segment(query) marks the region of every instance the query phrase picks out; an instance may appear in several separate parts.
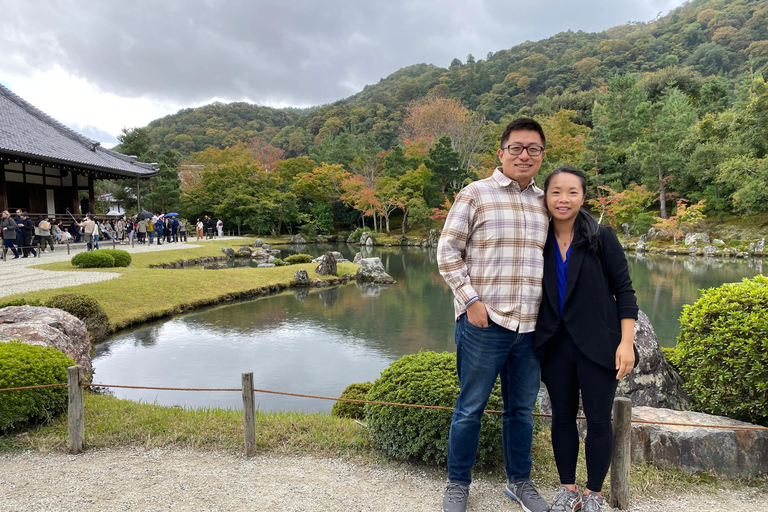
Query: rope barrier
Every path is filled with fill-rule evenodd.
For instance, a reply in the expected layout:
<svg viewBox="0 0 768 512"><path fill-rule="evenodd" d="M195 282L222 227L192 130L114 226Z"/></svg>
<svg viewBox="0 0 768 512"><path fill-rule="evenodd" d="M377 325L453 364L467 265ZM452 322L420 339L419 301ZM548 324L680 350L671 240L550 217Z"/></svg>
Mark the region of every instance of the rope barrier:
<svg viewBox="0 0 768 512"><path fill-rule="evenodd" d="M454 411L453 407L416 404L408 404L335 397L331 397L269 390L254 388L253 392L316 399L367 404L417 408L450 411ZM175 391L223 392L241 392L243 388L194 388L138 386L89 383L80 383L84 387L95 387L152 390ZM768 427L754 426L703 425L692 423L670 422L659 422L647 420L631 419L632 423L656 425L722 429L737 430L753 430L757 431L768 430ZM66 387L67 383L0 389L0 393L9 391L13 391L59 387ZM552 414L538 413L533 413L533 417L540 417L551 418ZM503 414L498 410L485 410L484 413L491 414ZM580 420L585 420L585 416L576 416Z"/></svg>

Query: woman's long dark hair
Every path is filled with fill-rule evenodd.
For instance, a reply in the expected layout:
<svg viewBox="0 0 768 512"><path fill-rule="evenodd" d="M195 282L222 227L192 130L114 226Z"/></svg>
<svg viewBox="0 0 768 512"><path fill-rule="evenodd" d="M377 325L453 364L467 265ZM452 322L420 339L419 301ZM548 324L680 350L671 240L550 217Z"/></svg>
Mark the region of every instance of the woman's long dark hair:
<svg viewBox="0 0 768 512"><path fill-rule="evenodd" d="M574 222L574 230L579 236L576 245L585 245L587 249L594 253L598 252L599 242L599 225L595 219L581 206ZM544 183L544 188L545 196L553 177L559 174L567 173L576 176L580 180L583 193L586 198L587 184L586 177L583 172L571 166L560 166L554 170L546 179Z"/></svg>

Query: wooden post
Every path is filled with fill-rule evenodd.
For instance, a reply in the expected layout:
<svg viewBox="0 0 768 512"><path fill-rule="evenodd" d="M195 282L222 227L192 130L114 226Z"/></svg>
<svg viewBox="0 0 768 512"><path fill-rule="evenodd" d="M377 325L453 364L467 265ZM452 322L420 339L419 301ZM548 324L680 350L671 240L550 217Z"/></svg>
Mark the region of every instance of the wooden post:
<svg viewBox="0 0 768 512"><path fill-rule="evenodd" d="M70 454L80 454L84 449L84 418L83 395L82 387L80 386L82 375L82 368L79 366L68 367L68 441Z"/></svg>
<svg viewBox="0 0 768 512"><path fill-rule="evenodd" d="M67 254L70 255L70 240L68 236L66 239L67 250Z"/></svg>
<svg viewBox="0 0 768 512"><path fill-rule="evenodd" d="M613 455L611 464L610 505L621 510L629 510L629 484L631 460L631 426L632 404L630 399L623 397L618 397L614 399L613 412Z"/></svg>
<svg viewBox="0 0 768 512"><path fill-rule="evenodd" d="M256 436L255 413L255 402L253 376L252 372L242 373L242 391L244 410L244 439L246 456L250 457L256 455Z"/></svg>

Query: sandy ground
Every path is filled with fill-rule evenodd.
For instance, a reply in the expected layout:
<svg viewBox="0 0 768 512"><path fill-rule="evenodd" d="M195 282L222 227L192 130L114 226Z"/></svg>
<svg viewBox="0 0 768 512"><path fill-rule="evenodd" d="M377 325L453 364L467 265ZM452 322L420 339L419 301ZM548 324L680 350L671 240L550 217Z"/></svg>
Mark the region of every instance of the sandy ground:
<svg viewBox="0 0 768 512"><path fill-rule="evenodd" d="M396 512L439 511L445 482L443 477L425 469L409 465L386 467L366 463L299 457L260 455L250 458L234 455L178 449L123 449L89 450L80 455L24 453L0 456L0 510L9 512L56 511L367 511ZM666 511L696 512L745 511L768 511L768 495L753 490L731 491L708 491L704 494L692 495L686 494L660 499L633 496L630 510L637 512ZM521 507L504 495L502 486L499 482L476 481L471 488L469 511L520 511ZM549 500L555 489L540 489ZM612 512L612 508L606 505L603 512Z"/></svg>

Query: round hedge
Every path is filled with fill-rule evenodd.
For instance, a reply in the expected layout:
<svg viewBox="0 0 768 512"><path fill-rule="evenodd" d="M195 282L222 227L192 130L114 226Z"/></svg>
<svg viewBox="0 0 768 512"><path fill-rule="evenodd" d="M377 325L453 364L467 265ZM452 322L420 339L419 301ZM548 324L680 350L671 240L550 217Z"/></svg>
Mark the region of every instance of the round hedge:
<svg viewBox="0 0 768 512"><path fill-rule="evenodd" d="M107 316L103 309L96 299L88 295L82 294L70 294L57 295L52 297L45 302L45 306L51 308L57 308L65 311L82 320L85 324L92 342L95 343L104 339L109 331L109 321Z"/></svg>
<svg viewBox="0 0 768 512"><path fill-rule="evenodd" d="M312 262L312 256L307 254L296 254L288 256L284 260L287 264L308 263Z"/></svg>
<svg viewBox="0 0 768 512"><path fill-rule="evenodd" d="M28 345L17 341L0 342L0 388L11 388L60 383L67 383L67 368L76 364L72 359L53 348ZM0 392L0 431L5 431L27 422L47 421L57 415L66 411L68 404L68 392L66 387L4 392Z"/></svg>
<svg viewBox="0 0 768 512"><path fill-rule="evenodd" d="M681 328L674 360L684 381L685 387L692 399L694 410L768 426L768 277L760 275L751 280L745 278L741 283L727 284L703 291L701 298L692 305L685 306L680 319Z"/></svg>
<svg viewBox="0 0 768 512"><path fill-rule="evenodd" d="M373 443L393 458L442 464L446 462L448 437L452 411L366 404L365 415ZM367 396L368 400L453 407L458 396L459 384L456 372L455 353L422 351L417 354L408 355L390 364L375 382ZM477 456L478 465L488 465L498 463L502 457L501 414L484 414ZM502 403L500 385L497 381L486 409L502 410Z"/></svg>
<svg viewBox="0 0 768 512"><path fill-rule="evenodd" d="M81 268L107 268L115 266L115 260L113 256L102 250L95 250L93 251L80 253L74 256L71 260L72 265Z"/></svg>
<svg viewBox="0 0 768 512"><path fill-rule="evenodd" d="M100 249L99 251L102 253L108 254L114 258L114 267L128 267L131 263L132 259L130 253L124 250L116 249Z"/></svg>
<svg viewBox="0 0 768 512"><path fill-rule="evenodd" d="M332 406L331 416L362 420L365 416L364 409L365 404L353 402L338 401ZM354 383L349 385L342 393L340 398L344 398L358 400L366 400L366 396L374 384L368 381L363 383Z"/></svg>

